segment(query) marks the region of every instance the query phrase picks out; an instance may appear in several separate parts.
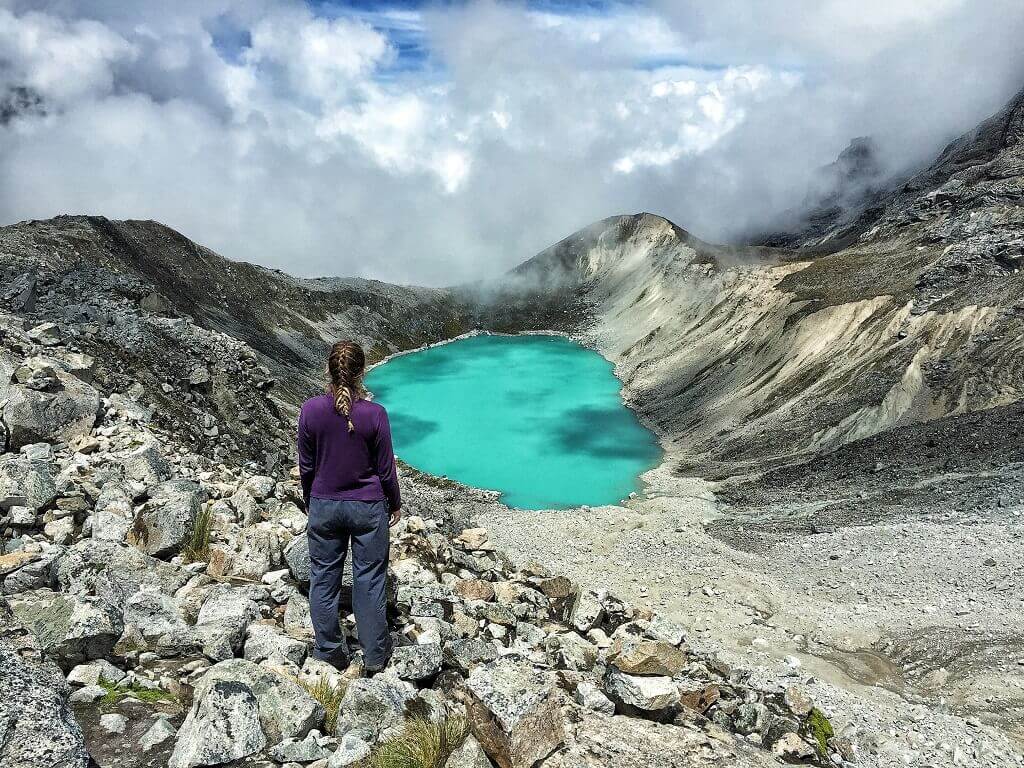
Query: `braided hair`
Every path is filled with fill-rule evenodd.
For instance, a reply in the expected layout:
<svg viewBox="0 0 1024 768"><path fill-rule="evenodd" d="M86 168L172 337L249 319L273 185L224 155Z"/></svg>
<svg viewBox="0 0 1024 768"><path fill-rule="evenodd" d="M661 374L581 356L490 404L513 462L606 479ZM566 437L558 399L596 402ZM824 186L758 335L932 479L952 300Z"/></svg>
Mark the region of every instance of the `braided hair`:
<svg viewBox="0 0 1024 768"><path fill-rule="evenodd" d="M354 432L355 428L351 417L352 407L355 400L368 398L368 394L363 386L362 379L365 368L365 357L361 346L353 341L339 341L332 346L327 365L329 377L328 391L333 397L336 412L346 418L349 433Z"/></svg>

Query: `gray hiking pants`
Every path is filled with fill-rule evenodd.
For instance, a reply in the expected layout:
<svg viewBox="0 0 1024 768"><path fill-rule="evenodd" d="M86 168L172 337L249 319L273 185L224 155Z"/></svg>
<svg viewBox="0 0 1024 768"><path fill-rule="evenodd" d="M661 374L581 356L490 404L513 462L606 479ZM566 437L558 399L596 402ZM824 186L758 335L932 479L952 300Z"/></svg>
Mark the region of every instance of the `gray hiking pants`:
<svg viewBox="0 0 1024 768"><path fill-rule="evenodd" d="M350 540L352 548L353 595L352 602L365 664L375 666L384 664L390 654L390 642L386 614L386 576L389 553L389 508L385 501L339 501L311 498L307 531L311 567L309 600L316 641L312 656L342 667L347 663L347 645L339 621L339 613L344 563Z"/></svg>

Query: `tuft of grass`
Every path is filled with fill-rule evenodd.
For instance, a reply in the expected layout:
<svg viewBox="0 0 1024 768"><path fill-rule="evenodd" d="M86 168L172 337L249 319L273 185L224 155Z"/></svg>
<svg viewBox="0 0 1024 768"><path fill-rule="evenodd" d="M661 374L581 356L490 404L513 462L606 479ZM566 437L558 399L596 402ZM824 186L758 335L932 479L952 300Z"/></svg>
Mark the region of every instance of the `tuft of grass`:
<svg viewBox="0 0 1024 768"><path fill-rule="evenodd" d="M468 731L467 721L460 717L447 717L439 723L417 717L407 721L401 733L379 744L370 759L369 768L443 768L449 757L463 742Z"/></svg>
<svg viewBox="0 0 1024 768"><path fill-rule="evenodd" d="M813 708L807 717L804 723L804 728L806 735L810 737L816 745L821 756L827 760L828 758L828 740L834 736L834 730L827 716L817 708Z"/></svg>
<svg viewBox="0 0 1024 768"><path fill-rule="evenodd" d="M347 689L347 683L343 681L336 685L332 685L326 676L320 678L315 684L303 681L298 681L312 697L323 706L325 713L325 733L332 734L336 727L339 708Z"/></svg>
<svg viewBox="0 0 1024 768"><path fill-rule="evenodd" d="M132 697L148 704L179 704L177 698L170 693L159 689L150 689L137 684L127 685L115 684L101 677L99 684L106 692L104 696L98 700L102 708L107 709L115 707L125 698Z"/></svg>
<svg viewBox="0 0 1024 768"><path fill-rule="evenodd" d="M209 547L212 524L212 513L210 508L204 507L199 511L182 553L185 563L191 563L205 561L209 559Z"/></svg>

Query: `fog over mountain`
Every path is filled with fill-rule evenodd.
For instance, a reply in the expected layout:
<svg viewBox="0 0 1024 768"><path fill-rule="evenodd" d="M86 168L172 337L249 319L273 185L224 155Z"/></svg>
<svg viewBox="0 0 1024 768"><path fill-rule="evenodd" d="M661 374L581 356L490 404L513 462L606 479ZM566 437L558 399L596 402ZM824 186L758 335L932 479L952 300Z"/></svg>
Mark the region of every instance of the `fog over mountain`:
<svg viewBox="0 0 1024 768"><path fill-rule="evenodd" d="M2 0L0 9L0 223L88 211L118 218L153 218L180 229L225 255L304 275L354 275L436 285L495 275L571 231L609 215L646 209L665 216L705 239L720 242L778 228L782 213L803 202L819 168L833 161L855 136L871 136L886 178L930 160L945 142L993 112L1017 90L1024 74L1024 8L1009 0L863 3L579 3L301 3L288 0L222 0L172 3L45 0Z"/></svg>

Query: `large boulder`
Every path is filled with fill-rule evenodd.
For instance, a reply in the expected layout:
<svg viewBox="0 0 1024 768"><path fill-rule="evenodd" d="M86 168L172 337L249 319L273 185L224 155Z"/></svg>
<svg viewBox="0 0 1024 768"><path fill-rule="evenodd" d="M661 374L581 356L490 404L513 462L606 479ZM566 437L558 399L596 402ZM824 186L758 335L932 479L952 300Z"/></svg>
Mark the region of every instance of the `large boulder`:
<svg viewBox="0 0 1024 768"><path fill-rule="evenodd" d="M149 499L137 512L131 530L128 535L128 541L144 552L155 557L172 556L181 550L192 533L202 503L202 493L199 484L188 480L171 480L159 484L150 490Z"/></svg>
<svg viewBox="0 0 1024 768"><path fill-rule="evenodd" d="M68 669L84 661L103 658L110 653L121 634L123 627L121 614L101 598L60 594L47 590L38 590L13 596L10 601L11 608L17 620L33 633L41 650Z"/></svg>
<svg viewBox="0 0 1024 768"><path fill-rule="evenodd" d="M281 544L278 534L278 527L271 523L260 523L242 529L233 540L231 546L215 546L210 548L210 565L206 572L215 577L237 577L257 582L274 566L281 562Z"/></svg>
<svg viewBox="0 0 1024 768"><path fill-rule="evenodd" d="M465 683L469 696L468 717L472 733L500 768L529 768L549 755L563 744L565 737L558 690L545 677L531 666L508 659L488 665L474 667Z"/></svg>
<svg viewBox="0 0 1024 768"><path fill-rule="evenodd" d="M778 768L779 764L766 752L746 743L741 739L731 739L713 726L714 734L699 728L680 727L632 717L606 715L581 709L566 722L566 746L543 762L544 768L593 768L597 765L619 768L694 768L698 766L719 766L731 768Z"/></svg>
<svg viewBox="0 0 1024 768"><path fill-rule="evenodd" d="M175 746L168 763L169 768L190 768L227 763L244 758L264 749L268 743L261 724L258 700L252 690L244 683L228 679L211 679L208 684L204 683L197 690L190 710L178 732Z"/></svg>
<svg viewBox="0 0 1024 768"><path fill-rule="evenodd" d="M26 445L37 442L66 443L76 437L88 435L95 423L100 411L100 395L93 387L70 374L58 369L55 373L56 385L52 391L39 391L19 386L10 386L0 415L8 433L8 450L15 451Z"/></svg>
<svg viewBox="0 0 1024 768"><path fill-rule="evenodd" d="M320 726L324 717L324 709L296 680L260 666L248 660L235 658L217 663L205 673L195 691L195 699L201 702L214 687L223 682L232 682L243 685L257 700L259 722L269 744L276 744L287 738L302 738L312 729Z"/></svg>
<svg viewBox="0 0 1024 768"><path fill-rule="evenodd" d="M146 642L155 643L168 634L179 635L188 631L187 625L178 611L174 599L156 589L146 588L129 597L124 607L123 617L125 625L133 625Z"/></svg>
<svg viewBox="0 0 1024 768"><path fill-rule="evenodd" d="M24 455L0 457L0 511L5 511L15 507L24 507L34 514L53 502L57 494L56 484L47 462L34 460Z"/></svg>
<svg viewBox="0 0 1024 768"><path fill-rule="evenodd" d="M4 566L0 568L0 591L4 594L14 594L53 586L53 565L64 555L65 547L55 545L40 553L15 552L3 557Z"/></svg>
<svg viewBox="0 0 1024 768"><path fill-rule="evenodd" d="M373 678L353 680L348 686L339 708L336 730L338 738L358 738L361 742L371 745L381 738L400 731L405 721L405 707L414 696L410 686L388 675L378 675Z"/></svg>
<svg viewBox="0 0 1024 768"><path fill-rule="evenodd" d="M171 596L190 579L191 574L186 570L153 558L126 544L92 539L83 539L67 549L54 564L54 579L60 591L80 595L96 594L105 596L115 608L122 609L128 598L144 586L152 586Z"/></svg>
<svg viewBox="0 0 1024 768"><path fill-rule="evenodd" d="M60 670L50 665L39 665L28 662L8 647L0 645L0 764L6 768L86 768L90 763L82 732L66 702L69 689Z"/></svg>

